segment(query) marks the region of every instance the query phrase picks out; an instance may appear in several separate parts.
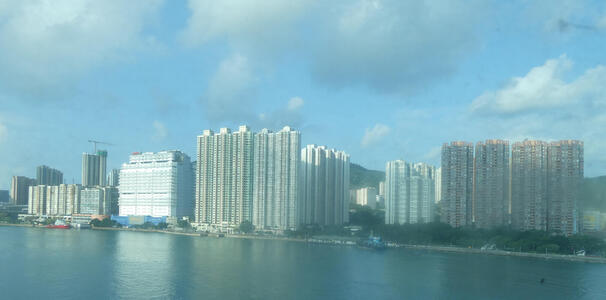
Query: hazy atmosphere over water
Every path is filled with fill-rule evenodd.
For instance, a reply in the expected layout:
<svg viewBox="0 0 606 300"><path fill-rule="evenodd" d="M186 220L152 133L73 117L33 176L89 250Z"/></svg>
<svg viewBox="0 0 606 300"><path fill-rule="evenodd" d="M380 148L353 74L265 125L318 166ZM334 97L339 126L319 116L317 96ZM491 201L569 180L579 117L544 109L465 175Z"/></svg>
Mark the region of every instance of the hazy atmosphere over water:
<svg viewBox="0 0 606 300"><path fill-rule="evenodd" d="M35 176L35 167L44 164L63 170L66 183L80 182L81 153L93 150L89 138L114 143L108 148L108 169L119 167L132 151L156 151L179 148L194 157L196 136L203 130L248 124L256 131L264 127L276 130L288 124L302 131L302 143L324 144L350 153L353 161L373 169L383 169L386 160L401 159L440 164L440 145L451 140L477 141L496 137L515 141L527 138L548 140L577 139L585 141L585 176L603 175L606 167L606 83L606 1L463 1L432 1L428 4L415 1L262 1L114 1L23 1L0 1L0 189L7 189L12 175Z"/></svg>

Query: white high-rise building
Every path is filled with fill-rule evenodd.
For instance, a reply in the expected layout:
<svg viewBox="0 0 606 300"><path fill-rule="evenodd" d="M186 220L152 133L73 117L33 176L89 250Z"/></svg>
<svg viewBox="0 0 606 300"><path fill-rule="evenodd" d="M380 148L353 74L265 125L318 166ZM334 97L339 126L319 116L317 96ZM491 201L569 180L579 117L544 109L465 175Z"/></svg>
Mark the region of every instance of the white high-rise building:
<svg viewBox="0 0 606 300"><path fill-rule="evenodd" d="M356 190L356 204L364 206L368 206L374 209L376 208L377 200L377 196L376 189L372 187L366 187L368 188L363 188Z"/></svg>
<svg viewBox="0 0 606 300"><path fill-rule="evenodd" d="M57 186L37 185L39 186L30 186L29 192L28 211L29 214L37 215L60 216L64 216L79 213L80 201L80 196L81 186L77 184L62 184Z"/></svg>
<svg viewBox="0 0 606 300"><path fill-rule="evenodd" d="M251 210L252 204L252 176L253 134L247 126L240 126L238 131L233 133L227 128L221 128L218 134L206 129L197 139L198 147L196 173L195 220L199 228L209 230L228 231L238 226L244 221L251 221L252 214Z"/></svg>
<svg viewBox="0 0 606 300"><path fill-rule="evenodd" d="M47 210L47 186L43 185L37 185L35 186L29 186L28 199L28 214L35 215L45 215Z"/></svg>
<svg viewBox="0 0 606 300"><path fill-rule="evenodd" d="M193 215L193 174L189 156L180 151L162 151L160 152L132 153L128 163L123 163L119 176L119 215L124 216L132 215L160 217L165 216L171 216L180 217Z"/></svg>
<svg viewBox="0 0 606 300"><path fill-rule="evenodd" d="M298 196L299 191L300 133L286 126L281 131L274 133L264 129L255 135L254 140L253 201L253 225L258 229L266 229L279 230L296 229L300 223L298 214L299 206Z"/></svg>
<svg viewBox="0 0 606 300"><path fill-rule="evenodd" d="M442 168L440 167L436 169L435 176L435 202L436 204L440 202L441 200L441 186L442 178L441 180Z"/></svg>
<svg viewBox="0 0 606 300"><path fill-rule="evenodd" d="M424 223L431 222L433 218L433 203L435 200L435 179L434 181L435 167L422 163L411 164L401 160L391 161L386 164L385 203L385 224Z"/></svg>
<svg viewBox="0 0 606 300"><path fill-rule="evenodd" d="M348 222L349 210L349 176L350 160L349 155L342 151L338 151L321 146L312 145L308 145L301 150L301 184L300 191L301 193L299 211L300 219L300 224L339 225ZM375 202L375 196L373 196L371 203Z"/></svg>

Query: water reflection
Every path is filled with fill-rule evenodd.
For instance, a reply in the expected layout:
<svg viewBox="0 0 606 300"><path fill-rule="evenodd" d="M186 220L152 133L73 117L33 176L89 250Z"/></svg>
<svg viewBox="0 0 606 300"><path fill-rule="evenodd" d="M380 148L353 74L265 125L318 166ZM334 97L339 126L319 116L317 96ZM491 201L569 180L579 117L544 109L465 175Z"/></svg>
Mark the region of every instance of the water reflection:
<svg viewBox="0 0 606 300"><path fill-rule="evenodd" d="M114 258L115 270L113 278L113 286L112 290L117 298L138 298L144 295L154 298L165 298L175 294L170 274L176 273L173 267L171 256L179 254L172 251L172 246L173 240L169 238L164 234L158 233L147 233L125 232L114 232L117 237L115 244L115 253Z"/></svg>
<svg viewBox="0 0 606 300"><path fill-rule="evenodd" d="M379 252L353 248L267 240L248 240L193 237L154 233L99 231L52 230L32 228L0 228L0 290L4 292L0 298L13 299L65 298L80 299L137 298L218 299L319 299L353 299L448 298L483 299L502 298L560 298L601 299L606 295L606 265L577 263L510 257L456 254L398 249ZM545 284L540 284L540 278L545 278Z"/></svg>

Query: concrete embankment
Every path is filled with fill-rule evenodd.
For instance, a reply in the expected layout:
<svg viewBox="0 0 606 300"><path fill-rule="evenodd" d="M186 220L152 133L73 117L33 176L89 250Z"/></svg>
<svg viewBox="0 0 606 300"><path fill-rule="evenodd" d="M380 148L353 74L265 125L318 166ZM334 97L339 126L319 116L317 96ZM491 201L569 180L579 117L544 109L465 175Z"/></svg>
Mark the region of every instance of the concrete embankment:
<svg viewBox="0 0 606 300"><path fill-rule="evenodd" d="M0 223L0 226L4 226L21 227L34 227L33 225L29 224L20 224L4 223Z"/></svg>
<svg viewBox="0 0 606 300"><path fill-rule="evenodd" d="M176 235L195 236L200 236L200 234L196 233L192 233L173 231L162 230L148 229L123 228L104 227L93 227L90 229L97 230L119 231L144 232L152 232L157 233L172 234Z"/></svg>
<svg viewBox="0 0 606 300"><path fill-rule="evenodd" d="M441 246L410 245L409 245L402 244L394 247L400 247L410 249L415 249L445 252L479 254L490 255L507 256L528 257L546 259L560 260L581 262L600 263L606 264L606 258L586 256L567 255L555 254L547 254L523 252L516 252L500 250L483 250L479 249L455 247Z"/></svg>

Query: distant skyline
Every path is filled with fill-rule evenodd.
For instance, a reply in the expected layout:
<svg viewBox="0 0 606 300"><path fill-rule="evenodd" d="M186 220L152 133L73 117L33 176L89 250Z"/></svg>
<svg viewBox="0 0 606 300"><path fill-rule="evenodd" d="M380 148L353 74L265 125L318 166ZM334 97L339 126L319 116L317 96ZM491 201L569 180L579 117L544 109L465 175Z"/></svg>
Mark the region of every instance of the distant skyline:
<svg viewBox="0 0 606 300"><path fill-rule="evenodd" d="M476 143L488 139L504 139L513 142L528 139L552 140L573 139L584 140L586 177L606 174L606 1L460 1L355 1L170 1L0 1L0 189L9 189L11 175L35 177L37 165L48 165L63 172L65 183L81 182L81 153L94 151L89 139L110 142L113 146L98 145L108 151L107 169L119 168L136 151L182 150L195 160L197 136L204 130L250 125L254 133L265 127L276 132L286 124L301 132L301 145L314 144L340 149L351 155L351 161L372 169L384 170L387 160L421 161L440 167L440 150L443 143L458 140Z"/></svg>

